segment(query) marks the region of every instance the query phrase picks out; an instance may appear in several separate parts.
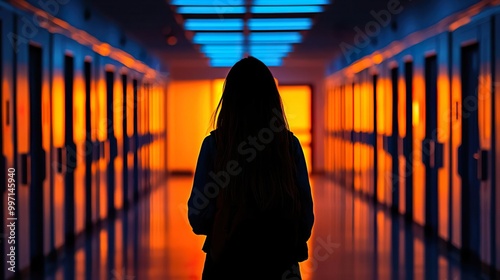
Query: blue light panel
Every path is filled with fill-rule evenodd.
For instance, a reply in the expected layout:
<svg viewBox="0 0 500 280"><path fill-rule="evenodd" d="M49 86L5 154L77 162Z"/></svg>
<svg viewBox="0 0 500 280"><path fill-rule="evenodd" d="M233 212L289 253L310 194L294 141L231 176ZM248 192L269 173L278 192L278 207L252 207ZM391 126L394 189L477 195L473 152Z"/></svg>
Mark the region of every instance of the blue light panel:
<svg viewBox="0 0 500 280"><path fill-rule="evenodd" d="M243 57L243 53L237 53L233 52L231 53L219 53L215 54L209 53L205 53L206 56L212 59L240 59Z"/></svg>
<svg viewBox="0 0 500 280"><path fill-rule="evenodd" d="M231 6L244 6L245 4L245 0L171 0L171 4L177 6L216 6L220 7Z"/></svg>
<svg viewBox="0 0 500 280"><path fill-rule="evenodd" d="M242 6L202 6L204 7L198 6L182 6L177 9L177 13L182 14L243 14L246 12L246 8Z"/></svg>
<svg viewBox="0 0 500 280"><path fill-rule="evenodd" d="M264 57L262 58L256 57L269 67L278 67L282 65L283 63L282 58L268 58Z"/></svg>
<svg viewBox="0 0 500 280"><path fill-rule="evenodd" d="M210 66L213 67L232 67L235 63L239 61L241 59L211 59L210 62ZM258 57L256 57L269 67L277 67L281 66L283 62L281 58L265 58L261 59Z"/></svg>
<svg viewBox="0 0 500 280"><path fill-rule="evenodd" d="M262 31L283 30L307 30L311 28L312 24L312 20L309 18L282 18L278 19L250 19L248 23L250 30L255 31Z"/></svg>
<svg viewBox="0 0 500 280"><path fill-rule="evenodd" d="M300 5L326 5L330 4L330 0L254 0L254 3L253 1L254 6L282 6L280 5L286 6L291 5L289 6Z"/></svg>
<svg viewBox="0 0 500 280"><path fill-rule="evenodd" d="M193 40L194 43L203 45L208 44L242 44L244 38L243 33L229 33L231 32L221 33L207 32L203 33L201 32L195 34Z"/></svg>
<svg viewBox="0 0 500 280"><path fill-rule="evenodd" d="M253 43L263 43L274 44L293 43L297 43L301 42L302 38L299 32L267 32L265 33L251 33L249 37L250 37L250 42Z"/></svg>
<svg viewBox="0 0 500 280"><path fill-rule="evenodd" d="M210 59L210 65L213 67L231 67L242 58L235 59L219 58L213 58L215 59Z"/></svg>
<svg viewBox="0 0 500 280"><path fill-rule="evenodd" d="M286 44L282 44L284 45L251 45L250 48L250 52L253 53L257 53L276 52L283 52L287 53L292 51L293 49L292 45Z"/></svg>
<svg viewBox="0 0 500 280"><path fill-rule="evenodd" d="M244 23L242 19L187 19L185 22L185 29L191 31L236 31L243 30Z"/></svg>
<svg viewBox="0 0 500 280"><path fill-rule="evenodd" d="M211 53L215 54L216 53L226 53L230 52L239 53L243 53L244 47L243 49L243 45L232 45L234 46L228 45L204 45L201 47L201 51L205 53Z"/></svg>
<svg viewBox="0 0 500 280"><path fill-rule="evenodd" d="M323 7L319 6L254 6L251 8L251 12L255 14L280 14L284 13L288 14L299 13L319 13L323 11Z"/></svg>

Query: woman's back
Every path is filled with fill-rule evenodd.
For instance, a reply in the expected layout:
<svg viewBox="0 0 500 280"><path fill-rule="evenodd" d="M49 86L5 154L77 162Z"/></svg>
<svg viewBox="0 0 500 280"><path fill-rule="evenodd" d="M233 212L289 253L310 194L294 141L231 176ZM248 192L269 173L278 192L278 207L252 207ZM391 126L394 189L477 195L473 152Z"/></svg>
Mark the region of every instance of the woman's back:
<svg viewBox="0 0 500 280"><path fill-rule="evenodd" d="M203 279L246 279L240 273L246 271L244 275L259 275L258 279L277 279L278 275L297 263L307 258L307 248L305 243L310 236L313 220L311 193L303 153L297 138L289 131L280 97L273 77L268 68L260 61L252 57L241 60L233 67L227 77L222 98L217 110L218 114L215 130L204 141L198 162L193 187L193 192L188 203L190 221L195 233L208 235L204 248L207 258Z"/></svg>

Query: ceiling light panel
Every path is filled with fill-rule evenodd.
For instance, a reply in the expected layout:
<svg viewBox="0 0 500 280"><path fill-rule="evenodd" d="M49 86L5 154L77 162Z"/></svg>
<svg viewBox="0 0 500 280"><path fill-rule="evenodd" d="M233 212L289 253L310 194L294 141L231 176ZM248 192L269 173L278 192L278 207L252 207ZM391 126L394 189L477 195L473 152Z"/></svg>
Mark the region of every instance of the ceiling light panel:
<svg viewBox="0 0 500 280"><path fill-rule="evenodd" d="M244 23L242 19L187 19L185 22L185 29L191 31L242 31L244 27Z"/></svg>
<svg viewBox="0 0 500 280"><path fill-rule="evenodd" d="M253 3L254 6L288 6L299 5L303 6L314 5L328 5L330 1L331 0L254 0Z"/></svg>
<svg viewBox="0 0 500 280"><path fill-rule="evenodd" d="M268 44L286 44L301 43L302 37L299 32L263 32L259 33L255 32L249 35L249 39L251 44L257 44L261 43Z"/></svg>
<svg viewBox="0 0 500 280"><path fill-rule="evenodd" d="M291 14L298 13L302 14L311 13L319 13L323 11L323 7L321 6L253 6L250 11L254 14Z"/></svg>
<svg viewBox="0 0 500 280"><path fill-rule="evenodd" d="M259 18L257 19L251 19L248 21L249 29L252 31L265 31L288 30L307 30L311 28L312 24L312 20L309 18L274 18L270 19L266 18Z"/></svg>
<svg viewBox="0 0 500 280"><path fill-rule="evenodd" d="M171 0L171 5L178 6L217 6L221 7L228 6L245 6L245 0Z"/></svg>
<svg viewBox="0 0 500 280"><path fill-rule="evenodd" d="M209 15L214 14L218 15L225 14L245 14L247 9L243 6L183 6L177 8L177 13L181 14L198 15Z"/></svg>
<svg viewBox="0 0 500 280"><path fill-rule="evenodd" d="M193 38L193 43L202 45L211 44L242 44L244 40L244 36L243 33L232 33L226 32L228 33L222 32L217 33L215 32L208 32L204 33L200 32L195 34Z"/></svg>

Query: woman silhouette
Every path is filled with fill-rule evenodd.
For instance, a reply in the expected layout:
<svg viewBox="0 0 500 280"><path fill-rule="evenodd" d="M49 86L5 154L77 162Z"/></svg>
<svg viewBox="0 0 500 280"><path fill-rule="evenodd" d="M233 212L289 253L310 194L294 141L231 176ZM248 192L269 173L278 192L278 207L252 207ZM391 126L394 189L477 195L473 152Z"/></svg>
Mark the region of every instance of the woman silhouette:
<svg viewBox="0 0 500 280"><path fill-rule="evenodd" d="M311 193L308 174L302 149L297 138L289 131L281 100L273 75L264 63L252 56L241 60L234 65L227 76L222 97L215 113L213 125L216 129L204 139L198 160L191 195L188 202L188 217L194 233L207 236L203 249L207 253L202 279L301 279L298 263L307 259L307 241L310 237L314 219Z"/></svg>

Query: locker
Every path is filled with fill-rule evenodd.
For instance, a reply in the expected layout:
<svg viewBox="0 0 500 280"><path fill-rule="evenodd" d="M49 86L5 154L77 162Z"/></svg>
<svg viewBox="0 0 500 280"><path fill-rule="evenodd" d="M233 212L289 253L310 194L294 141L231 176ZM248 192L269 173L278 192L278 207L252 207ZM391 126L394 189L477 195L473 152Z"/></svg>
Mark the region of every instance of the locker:
<svg viewBox="0 0 500 280"><path fill-rule="evenodd" d="M491 109L492 99L491 87L492 75L491 60L492 56L491 43L491 20L487 17L478 20L472 24L457 29L452 35L453 40L452 47L453 58L452 71L453 75L452 94L452 128L453 143L452 152L453 162L457 164L453 168L454 189L453 200L455 218L452 232L454 242L460 247L465 258L478 258L485 263L491 263L493 253L491 216L492 212L492 178L491 174L492 162L492 137L491 133L492 113Z"/></svg>

